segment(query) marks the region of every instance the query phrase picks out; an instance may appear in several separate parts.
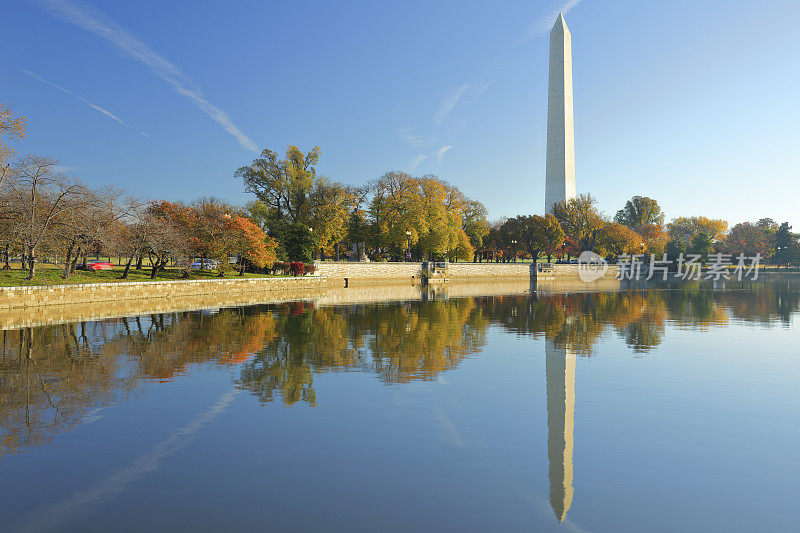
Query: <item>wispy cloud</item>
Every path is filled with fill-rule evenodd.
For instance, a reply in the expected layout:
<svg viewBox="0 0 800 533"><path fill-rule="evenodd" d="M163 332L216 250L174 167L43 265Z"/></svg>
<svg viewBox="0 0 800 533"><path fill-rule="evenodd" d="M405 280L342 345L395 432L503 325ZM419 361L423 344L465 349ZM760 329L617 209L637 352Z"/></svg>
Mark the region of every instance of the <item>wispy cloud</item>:
<svg viewBox="0 0 800 533"><path fill-rule="evenodd" d="M239 128L225 112L208 101L199 86L169 61L104 14L87 7L80 7L65 0L31 0L48 12L104 39L125 54L150 69L153 74L168 84L180 95L186 98L213 120L223 127L228 133L235 137L241 146L254 152L259 153L257 145L245 134Z"/></svg>
<svg viewBox="0 0 800 533"><path fill-rule="evenodd" d="M399 127L395 128L395 132L404 140L409 144L413 146L433 146L437 139L428 138L424 138L414 134L410 128Z"/></svg>
<svg viewBox="0 0 800 533"><path fill-rule="evenodd" d="M567 13L583 0L569 0L565 2L561 1L550 5L547 12L528 27L522 39L524 41L550 31L559 13Z"/></svg>
<svg viewBox="0 0 800 533"><path fill-rule="evenodd" d="M147 138L149 138L151 137L150 134L146 133L147 132L140 131L139 134Z"/></svg>
<svg viewBox="0 0 800 533"><path fill-rule="evenodd" d="M470 87L470 83L465 83L459 87L452 93L441 103L434 119L434 123L441 124L444 120L452 111L456 106L464 94Z"/></svg>
<svg viewBox="0 0 800 533"><path fill-rule="evenodd" d="M436 151L437 158L437 162L438 166L441 166L444 156L446 152L453 148L453 145L447 145L440 148L440 149Z"/></svg>
<svg viewBox="0 0 800 533"><path fill-rule="evenodd" d="M60 91L75 98L95 110L124 126L128 126L128 124L111 112L91 102L69 90L59 85L49 81L28 70L18 67L14 67L18 70L35 79Z"/></svg>
<svg viewBox="0 0 800 533"><path fill-rule="evenodd" d="M413 172L423 161L427 159L428 155L419 154L413 161L410 167L410 172Z"/></svg>
<svg viewBox="0 0 800 533"><path fill-rule="evenodd" d="M482 83L465 83L460 86L445 99L440 105L433 121L437 124L441 124L459 103L463 101L469 102L475 100L485 92L494 81L489 81Z"/></svg>

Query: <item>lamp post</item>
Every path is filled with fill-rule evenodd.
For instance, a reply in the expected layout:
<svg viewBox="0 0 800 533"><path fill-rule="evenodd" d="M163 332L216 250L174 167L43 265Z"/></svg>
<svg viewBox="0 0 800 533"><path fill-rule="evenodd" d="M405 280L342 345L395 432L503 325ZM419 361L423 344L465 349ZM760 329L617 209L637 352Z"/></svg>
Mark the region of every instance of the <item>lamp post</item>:
<svg viewBox="0 0 800 533"><path fill-rule="evenodd" d="M412 234L410 230L405 230L405 234L407 238L407 247L406 260L409 261L410 259L410 240L411 234Z"/></svg>
<svg viewBox="0 0 800 533"><path fill-rule="evenodd" d="M513 258L513 262L516 262L517 254L517 248L516 250L517 241L516 239L512 239L511 242L513 250L514 255Z"/></svg>

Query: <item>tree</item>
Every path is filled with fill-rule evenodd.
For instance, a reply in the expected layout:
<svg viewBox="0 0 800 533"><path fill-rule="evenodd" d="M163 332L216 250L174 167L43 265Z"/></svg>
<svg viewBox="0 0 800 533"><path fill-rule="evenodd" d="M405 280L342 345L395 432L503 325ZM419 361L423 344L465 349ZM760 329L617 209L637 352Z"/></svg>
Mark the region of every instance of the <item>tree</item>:
<svg viewBox="0 0 800 533"><path fill-rule="evenodd" d="M657 201L651 198L642 196L635 196L626 202L626 206L615 214L614 221L630 228L637 232L641 231L644 226L662 226L664 221L664 215Z"/></svg>
<svg viewBox="0 0 800 533"><path fill-rule="evenodd" d="M577 197L558 203L553 206L552 212L558 221L567 238L576 244L577 252L587 250L593 250L599 232L607 223L596 207L596 199L590 195L578 195Z"/></svg>
<svg viewBox="0 0 800 533"><path fill-rule="evenodd" d="M159 233L163 231L164 219L153 213L149 206L138 203L128 216L128 220L121 226L117 239L117 251L123 257L128 258L123 272L119 279L127 279L133 260L146 252L148 243L155 241Z"/></svg>
<svg viewBox="0 0 800 533"><path fill-rule="evenodd" d="M122 199L122 191L113 187L102 187L94 190L87 189L76 199L72 209L66 211L59 221L57 235L65 257L62 278L67 280L75 269L78 257L83 253L84 258L90 247L112 250L118 246L117 240L124 230L120 221L131 213L139 203L136 199Z"/></svg>
<svg viewBox="0 0 800 533"><path fill-rule="evenodd" d="M719 219L710 219L701 216L699 217L679 217L671 221L667 226L668 233L671 239L676 238L681 238L687 243L691 242L698 233L704 233L713 242L719 241L723 239L728 225L727 221Z"/></svg>
<svg viewBox="0 0 800 533"><path fill-rule="evenodd" d="M430 175L415 178L403 172L393 171L385 174L371 185L373 195L370 203L369 214L373 226L374 246L379 254L391 254L398 256L410 245L416 248L420 255L428 257L448 257L452 259L468 259L473 256L474 249L465 230L468 227L475 237L482 233L481 207L472 202L459 190L436 176Z"/></svg>
<svg viewBox="0 0 800 533"><path fill-rule="evenodd" d="M776 252L774 258L775 262L780 263L789 263L797 260L800 255L800 245L798 245L798 237L791 232L792 227L786 221L780 225L777 231L775 237Z"/></svg>
<svg viewBox="0 0 800 533"><path fill-rule="evenodd" d="M748 222L735 224L731 229L725 240L725 252L736 255L743 254L750 257L760 254L763 258L768 258L774 253L775 249L774 235L771 234L768 229L762 229Z"/></svg>
<svg viewBox="0 0 800 533"><path fill-rule="evenodd" d="M297 261L306 263L312 261L314 252L318 245L318 241L310 228L302 224L289 224L279 240L286 257L290 261Z"/></svg>
<svg viewBox="0 0 800 533"><path fill-rule="evenodd" d="M773 233L777 231L779 227L777 223L773 219L769 218L761 218L754 224L757 228L763 231L771 232Z"/></svg>
<svg viewBox="0 0 800 533"><path fill-rule="evenodd" d="M630 228L624 225L612 222L605 225L598 235L597 251L602 255L608 255L617 256L623 254L642 254L645 250L645 245L644 241L640 235Z"/></svg>
<svg viewBox="0 0 800 533"><path fill-rule="evenodd" d="M707 233L701 231L694 236L688 249L688 253L700 255L702 262L707 263L708 255L713 252L713 241Z"/></svg>
<svg viewBox="0 0 800 533"><path fill-rule="evenodd" d="M23 116L15 116L11 106L0 104L0 186L6 176L9 169L9 162L14 153L10 142L19 142L25 137L27 127L26 118Z"/></svg>
<svg viewBox="0 0 800 533"><path fill-rule="evenodd" d="M564 233L558 221L553 215L548 213L544 216L537 216L539 215L517 217L520 236L528 253L531 257L535 264L547 250L551 250L560 246L564 240Z"/></svg>
<svg viewBox="0 0 800 533"><path fill-rule="evenodd" d="M463 204L462 217L462 228L466 234L472 247L477 250L483 248L483 239L489 232L489 224L487 220L488 212L485 207L481 202L472 200L465 200Z"/></svg>
<svg viewBox="0 0 800 533"><path fill-rule="evenodd" d="M664 251L667 255L667 259L674 264L678 261L679 257L685 255L687 251L687 247L686 242L681 238L676 239L670 239L667 243Z"/></svg>
<svg viewBox="0 0 800 533"><path fill-rule="evenodd" d="M35 276L35 267L38 249L44 240L51 236L53 228L67 212L79 205L79 198L86 193L86 189L75 179L56 172L58 162L46 157L35 155L27 155L16 162L11 169L8 185L8 194L5 214L16 221L17 232L22 243L23 255L27 260L28 280Z"/></svg>
<svg viewBox="0 0 800 533"><path fill-rule="evenodd" d="M290 145L286 150L285 159L280 159L277 153L267 149L262 152L260 157L253 161L250 166L242 166L234 174L243 180L247 192L254 193L267 207L272 219L285 219L289 223L307 222L310 207L309 196L316 178L315 165L319 162L320 148L315 146L308 154L303 154L298 147Z"/></svg>
<svg viewBox="0 0 800 533"><path fill-rule="evenodd" d="M152 216L147 229L144 250L150 256L151 270L151 279L155 279L159 272L165 268L171 259L177 263L185 259L186 278L189 270L191 254L203 244L198 242L198 234L190 231L196 224L197 214L190 208L183 204L164 201L151 202L147 213Z"/></svg>
<svg viewBox="0 0 800 533"><path fill-rule="evenodd" d="M355 187L345 187L324 177L319 177L316 181L309 194L310 208L309 223L314 232L321 255L332 252L334 247L343 241L347 235L347 226L352 212L360 202L364 191Z"/></svg>
<svg viewBox="0 0 800 533"><path fill-rule="evenodd" d="M250 220L241 216L235 216L227 222L229 232L234 236L233 243L233 249L239 257L240 269L239 276L244 274L246 262L258 268L272 267L276 259L277 242L270 237L266 236L262 230Z"/></svg>
<svg viewBox="0 0 800 533"><path fill-rule="evenodd" d="M320 150L317 146L305 155L296 146L288 146L284 159L279 159L278 154L266 148L251 165L239 168L235 175L243 180L246 191L254 193L259 200L248 207L258 225L269 235L281 242L284 235L297 235L297 229L291 229L292 225L303 225L312 229L321 254L332 253L347 236L347 226L353 211L362 202L365 193L364 189L346 186L317 174L315 166L319 162Z"/></svg>
<svg viewBox="0 0 800 533"><path fill-rule="evenodd" d="M664 231L663 226L657 225L643 225L638 232L644 241L646 253L660 257L665 251L669 238L668 234Z"/></svg>

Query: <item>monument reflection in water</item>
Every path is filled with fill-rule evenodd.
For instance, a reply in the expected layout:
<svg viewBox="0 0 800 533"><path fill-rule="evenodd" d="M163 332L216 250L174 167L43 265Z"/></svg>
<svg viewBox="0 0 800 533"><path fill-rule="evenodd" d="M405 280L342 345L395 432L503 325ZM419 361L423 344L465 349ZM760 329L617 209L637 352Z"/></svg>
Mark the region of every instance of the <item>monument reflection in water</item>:
<svg viewBox="0 0 800 533"><path fill-rule="evenodd" d="M319 405L335 392L317 385L322 376L336 371L356 371L375 375L388 386L437 380L468 358L486 350L492 330L543 339L546 384L547 448L550 505L558 521L563 521L576 501L597 495L574 493L573 464L576 360L591 356L602 336L615 335L635 354L645 354L662 344L669 329L694 331L728 326L730 322L790 326L800 307L800 297L796 283L758 284L717 292L689 286L679 290L552 294L525 294L449 299L442 293L432 300L388 302L379 305L319 306L306 302L144 316L3 331L0 365L0 459L5 463L17 454L59 445L55 438L95 419L105 406L124 403L137 396L139 391L192 374L194 369L233 371L233 386L264 403ZM46 483L47 473L33 473Z"/></svg>

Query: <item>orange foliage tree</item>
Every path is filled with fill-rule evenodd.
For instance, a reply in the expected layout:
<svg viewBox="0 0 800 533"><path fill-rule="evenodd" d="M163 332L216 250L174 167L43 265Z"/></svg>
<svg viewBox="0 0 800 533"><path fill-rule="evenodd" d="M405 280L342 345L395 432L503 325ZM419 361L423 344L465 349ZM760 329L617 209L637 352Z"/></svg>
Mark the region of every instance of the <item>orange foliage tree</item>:
<svg viewBox="0 0 800 533"><path fill-rule="evenodd" d="M276 255L277 241L266 235L260 228L247 218L240 216L235 216L226 222L226 230L233 236L232 243L232 251L239 256L239 275L243 275L246 261L258 268L272 267L277 257Z"/></svg>

